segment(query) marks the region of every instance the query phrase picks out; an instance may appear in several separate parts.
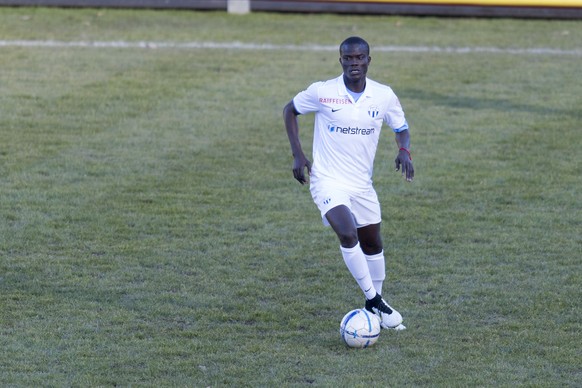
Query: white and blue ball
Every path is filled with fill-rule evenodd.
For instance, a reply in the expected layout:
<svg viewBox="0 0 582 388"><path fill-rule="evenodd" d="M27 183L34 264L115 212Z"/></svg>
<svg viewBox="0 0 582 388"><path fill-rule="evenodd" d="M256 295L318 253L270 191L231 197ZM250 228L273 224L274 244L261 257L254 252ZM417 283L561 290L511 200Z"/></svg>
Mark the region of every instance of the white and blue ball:
<svg viewBox="0 0 582 388"><path fill-rule="evenodd" d="M342 319L340 327L340 333L344 342L348 347L355 348L365 348L371 346L378 340L381 330L379 318L374 314L364 309L356 309L347 313Z"/></svg>

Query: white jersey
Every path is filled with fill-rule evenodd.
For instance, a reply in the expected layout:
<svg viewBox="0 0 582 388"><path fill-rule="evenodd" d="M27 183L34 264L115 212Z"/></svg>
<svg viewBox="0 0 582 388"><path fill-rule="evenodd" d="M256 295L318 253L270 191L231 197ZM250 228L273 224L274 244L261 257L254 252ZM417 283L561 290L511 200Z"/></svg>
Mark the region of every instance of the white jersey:
<svg viewBox="0 0 582 388"><path fill-rule="evenodd" d="M373 165L383 121L396 132L402 131L408 128L400 102L390 87L368 79L363 93L356 102L347 90L342 76L323 82L315 82L294 97L293 102L296 110L301 114L315 112L313 148L313 163L311 173L311 184L324 181L352 190L368 190L372 185Z"/></svg>

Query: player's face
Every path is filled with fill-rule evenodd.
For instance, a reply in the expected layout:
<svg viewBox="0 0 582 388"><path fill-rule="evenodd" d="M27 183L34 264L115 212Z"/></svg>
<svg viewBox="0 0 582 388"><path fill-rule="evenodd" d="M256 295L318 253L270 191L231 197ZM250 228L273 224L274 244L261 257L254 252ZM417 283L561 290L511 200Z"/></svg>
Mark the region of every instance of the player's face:
<svg viewBox="0 0 582 388"><path fill-rule="evenodd" d="M365 79L370 61L371 61L371 57L369 57L368 52L365 45L359 44L348 44L341 47L340 54L340 63L343 69L344 77L351 82L356 82L360 80Z"/></svg>

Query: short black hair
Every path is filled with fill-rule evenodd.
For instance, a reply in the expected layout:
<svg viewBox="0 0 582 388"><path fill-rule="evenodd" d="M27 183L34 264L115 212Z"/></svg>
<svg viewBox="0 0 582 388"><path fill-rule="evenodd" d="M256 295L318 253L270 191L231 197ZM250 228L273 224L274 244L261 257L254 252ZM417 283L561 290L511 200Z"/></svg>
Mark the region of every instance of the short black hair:
<svg viewBox="0 0 582 388"><path fill-rule="evenodd" d="M369 44L363 38L356 36L351 36L353 37L349 37L342 42L339 47L340 52L341 54L342 48L345 45L363 45L365 48L368 55L369 55L370 51Z"/></svg>

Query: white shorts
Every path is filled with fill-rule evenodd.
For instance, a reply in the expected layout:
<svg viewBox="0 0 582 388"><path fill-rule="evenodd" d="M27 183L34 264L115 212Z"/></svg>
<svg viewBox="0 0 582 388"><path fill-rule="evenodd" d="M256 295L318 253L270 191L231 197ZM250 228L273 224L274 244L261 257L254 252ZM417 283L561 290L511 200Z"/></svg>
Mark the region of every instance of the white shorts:
<svg viewBox="0 0 582 388"><path fill-rule="evenodd" d="M310 190L314 201L320 211L323 223L326 227L330 225L325 215L329 210L340 205L344 205L348 207L353 215L358 228L373 224L377 224L381 222L381 210L377 194L372 187L368 191L362 192L354 192L329 184L319 182L316 184L311 183Z"/></svg>

